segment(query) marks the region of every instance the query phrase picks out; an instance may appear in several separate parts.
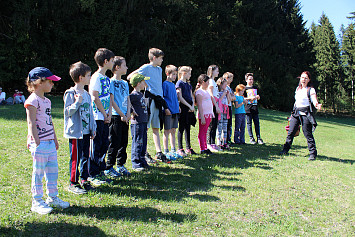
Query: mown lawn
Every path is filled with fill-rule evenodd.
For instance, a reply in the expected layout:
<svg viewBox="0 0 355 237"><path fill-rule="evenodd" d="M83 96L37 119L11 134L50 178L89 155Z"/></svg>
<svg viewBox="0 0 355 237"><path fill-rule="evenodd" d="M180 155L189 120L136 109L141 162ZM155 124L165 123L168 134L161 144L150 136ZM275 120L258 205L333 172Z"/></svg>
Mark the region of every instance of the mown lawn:
<svg viewBox="0 0 355 237"><path fill-rule="evenodd" d="M288 114L270 110L261 110L261 133L266 145L249 145L234 147L229 151L206 157L196 155L171 164L161 164L144 173L134 173L131 177L118 180L111 185L103 186L88 195L78 196L67 191L69 177L68 170L68 141L63 138L63 105L61 97L52 97L52 114L60 145L58 156L60 173L58 183L61 198L71 203L71 207L65 210L57 210L48 215L41 216L30 211L31 199L30 186L31 182L32 160L26 145L27 128L25 110L22 105L0 106L0 236L174 236L355 236L355 171L354 167L355 155L355 120L351 118L331 118L319 117L315 136L319 155L317 160L313 162L307 161L308 153L306 141L302 134L296 138L289 156L282 157L278 155L286 135L284 128ZM197 128L193 128L192 133L193 148L198 151ZM148 145L150 153L155 153L151 134L148 134ZM131 166L128 159L127 168Z"/></svg>

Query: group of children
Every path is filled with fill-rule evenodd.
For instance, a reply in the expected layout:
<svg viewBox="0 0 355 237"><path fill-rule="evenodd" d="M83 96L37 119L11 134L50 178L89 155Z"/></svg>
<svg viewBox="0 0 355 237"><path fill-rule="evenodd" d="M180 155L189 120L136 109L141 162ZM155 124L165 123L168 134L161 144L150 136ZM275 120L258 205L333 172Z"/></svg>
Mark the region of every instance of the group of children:
<svg viewBox="0 0 355 237"><path fill-rule="evenodd" d="M131 150L132 169L139 172L144 170L158 161L170 163L187 155L197 153L191 148L190 129L196 124L195 105L198 109L197 115L199 127L198 138L201 154L211 154L220 150L229 148L230 144L245 144L244 133L246 116L251 143L263 144L260 135L257 102L260 98L253 83L253 77L251 73L246 74L247 86L239 84L234 93L230 86L234 74L227 72L215 82L220 70L215 64L209 67L206 74L200 74L196 88L192 89L190 82L192 68L188 66L177 67L168 64L165 69L166 79L163 83L161 65L165 54L160 49L151 48L148 54L149 62L126 76L134 90L130 93L128 82L122 79L128 70L125 58L118 56L108 49L100 48L95 54L94 58L99 70L92 74L89 66L81 62L74 63L70 67L69 73L75 85L64 92L64 137L69 138L70 163L69 167L70 179L68 191L77 194L84 194L95 187L122 176L130 176L130 172L126 169L129 123L132 137ZM51 117L51 101L43 95L50 92L54 82L62 79L54 75L46 68L38 66L30 71L27 80L28 90L32 93L25 103L28 125L28 139L27 143L33 157L32 192L32 211L42 214L46 214L52 211L52 207L68 208L70 203L58 199L57 181L58 175L57 150L59 146ZM156 152L154 160L147 151L147 131L151 127ZM235 103L235 122L234 143L231 139L232 127L232 103ZM46 176L48 200L43 200L42 176ZM164 151L161 148L159 131L164 127L163 140ZM257 139L255 142L251 128L254 120ZM178 149L175 145L176 129L178 129ZM114 74L111 79L106 76L108 69ZM187 145L183 149L183 136ZM89 93L83 88L89 85Z"/></svg>

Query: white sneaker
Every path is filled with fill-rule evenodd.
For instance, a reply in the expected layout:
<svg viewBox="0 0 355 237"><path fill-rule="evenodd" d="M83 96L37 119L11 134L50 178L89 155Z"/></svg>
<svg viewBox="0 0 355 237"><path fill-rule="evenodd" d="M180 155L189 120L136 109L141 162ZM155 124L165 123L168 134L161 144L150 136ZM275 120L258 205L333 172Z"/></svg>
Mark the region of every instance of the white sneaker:
<svg viewBox="0 0 355 237"><path fill-rule="evenodd" d="M47 197L46 203L50 206L52 207L56 207L64 209L69 207L70 206L69 202L66 202L62 200L58 197L50 198L52 197Z"/></svg>
<svg viewBox="0 0 355 237"><path fill-rule="evenodd" d="M216 145L213 146L213 145L208 144L207 147L207 149L211 151L211 152L215 152L213 153L220 151L216 149Z"/></svg>
<svg viewBox="0 0 355 237"><path fill-rule="evenodd" d="M43 199L37 200L33 199L32 202L31 212L35 212L42 215L49 214L53 209L46 203L45 203Z"/></svg>

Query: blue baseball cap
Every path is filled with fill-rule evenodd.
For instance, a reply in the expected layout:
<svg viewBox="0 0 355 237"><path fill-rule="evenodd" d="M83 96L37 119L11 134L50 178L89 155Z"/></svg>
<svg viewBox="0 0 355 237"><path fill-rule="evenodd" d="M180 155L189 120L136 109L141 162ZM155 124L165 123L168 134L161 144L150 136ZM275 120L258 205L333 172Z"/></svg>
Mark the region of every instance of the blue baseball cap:
<svg viewBox="0 0 355 237"><path fill-rule="evenodd" d="M41 78L45 77L46 79L54 81L58 81L62 79L61 78L55 75L48 69L44 67L36 67L29 72L28 76L30 81L34 81Z"/></svg>

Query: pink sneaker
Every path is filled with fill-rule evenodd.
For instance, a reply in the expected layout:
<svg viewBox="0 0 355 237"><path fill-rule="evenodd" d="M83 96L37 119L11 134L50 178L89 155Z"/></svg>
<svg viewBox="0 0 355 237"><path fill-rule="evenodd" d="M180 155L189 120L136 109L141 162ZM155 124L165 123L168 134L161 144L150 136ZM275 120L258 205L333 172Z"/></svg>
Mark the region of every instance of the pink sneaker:
<svg viewBox="0 0 355 237"><path fill-rule="evenodd" d="M186 157L187 155L184 150L185 149L179 149L177 152L177 154L183 157Z"/></svg>

